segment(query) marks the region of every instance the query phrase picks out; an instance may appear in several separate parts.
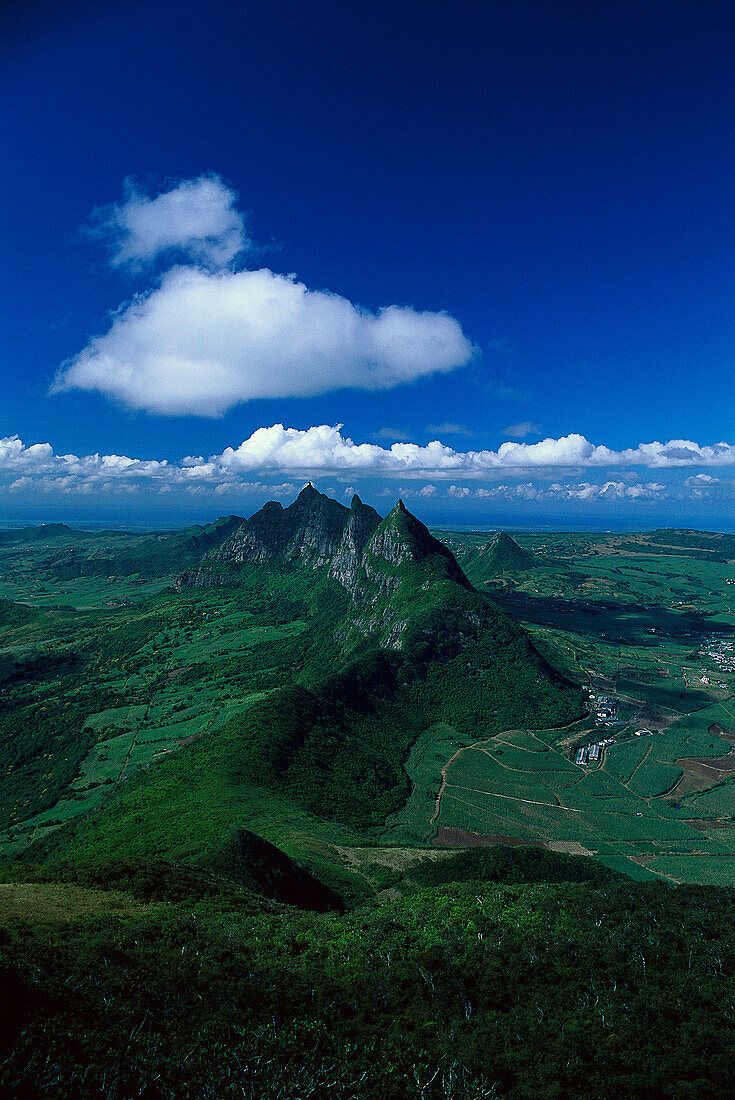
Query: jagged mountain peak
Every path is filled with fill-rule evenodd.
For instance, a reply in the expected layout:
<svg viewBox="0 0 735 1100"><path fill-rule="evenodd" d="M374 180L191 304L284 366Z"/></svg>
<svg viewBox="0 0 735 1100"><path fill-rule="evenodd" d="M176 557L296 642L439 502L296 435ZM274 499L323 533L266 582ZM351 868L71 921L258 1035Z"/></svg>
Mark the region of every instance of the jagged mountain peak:
<svg viewBox="0 0 735 1100"><path fill-rule="evenodd" d="M310 481L300 492L294 502L285 509L285 513L293 518L294 522L298 524L313 524L321 521L316 517L330 516L329 522L345 523L349 514L349 509L338 501L320 492Z"/></svg>
<svg viewBox="0 0 735 1100"><path fill-rule="evenodd" d="M402 499L399 499L392 510L381 523L367 548L370 555L383 558L395 565L410 561L420 562L428 558L434 558L441 563L448 578L468 589L472 587L450 550L432 535L423 523L407 509Z"/></svg>
<svg viewBox="0 0 735 1100"><path fill-rule="evenodd" d="M241 523L228 540L202 562L205 571L208 563L272 562L291 563L314 567L330 567L341 545L348 521L354 513L338 502L319 492L310 481L302 488L295 501L285 508L278 501L269 501L263 508ZM201 569L193 580L194 584L209 583ZM189 584L193 581L187 576L180 579L180 584Z"/></svg>
<svg viewBox="0 0 735 1100"><path fill-rule="evenodd" d="M355 493L350 509L321 493L310 482L287 509L272 501L240 525L230 538L203 559L199 571L181 576L179 586L236 583L237 572L226 569L229 564L256 563L319 568L349 592L353 600L352 624L343 635L347 649L360 637L370 636L389 649L401 648L407 629L427 600L434 601L440 589L452 602L451 587L454 583L469 593L474 590L449 549L436 539L400 499L385 519Z"/></svg>
<svg viewBox="0 0 735 1100"><path fill-rule="evenodd" d="M325 499L329 499L319 492L312 482L310 480L300 491L294 503L299 504L308 504L321 497Z"/></svg>

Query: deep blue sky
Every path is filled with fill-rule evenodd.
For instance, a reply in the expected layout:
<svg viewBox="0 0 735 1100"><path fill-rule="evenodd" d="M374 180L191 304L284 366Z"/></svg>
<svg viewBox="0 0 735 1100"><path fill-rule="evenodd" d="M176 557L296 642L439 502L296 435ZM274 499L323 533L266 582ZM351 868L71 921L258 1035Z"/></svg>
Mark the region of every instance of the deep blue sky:
<svg viewBox="0 0 735 1100"><path fill-rule="evenodd" d="M617 451L672 439L735 443L735 9L731 3L675 2L380 3L202 0L68 1L64 3L5 3L0 14L0 210L0 365L3 387L0 436L19 435L25 444L50 443L57 455L114 454L179 463L186 455L212 456L277 422L296 429L339 424L354 442L390 446L389 432L422 446L435 437L459 451L492 450L511 437L529 444L574 433ZM138 271L110 269L106 251L81 231L95 208L123 201L123 180L132 177L147 195L214 173L236 192L258 250L242 264L297 276L308 288L336 293L371 312L392 304L449 313L477 349L470 365L377 392L353 386L311 396L257 397L216 417L134 410L96 389L48 393L59 367L109 328L108 312L157 286L172 258ZM463 497L460 490L511 486L501 508L534 518L533 488L561 484L558 514L726 525L732 512L729 458L714 469L702 459L677 467L535 465L531 473L450 475L386 479L367 466L346 475L314 468L315 481L342 493L346 479L368 497L435 485L415 510L446 519L499 508L501 496ZM228 489L185 497L177 483L155 495L143 482L59 481L60 471L27 462L27 483L0 490L6 513L125 514L253 510L262 490ZM300 484L310 472L281 465L277 473L248 468L246 480ZM624 488L585 496L578 486L611 481ZM691 486L683 483L699 473L718 480Z"/></svg>

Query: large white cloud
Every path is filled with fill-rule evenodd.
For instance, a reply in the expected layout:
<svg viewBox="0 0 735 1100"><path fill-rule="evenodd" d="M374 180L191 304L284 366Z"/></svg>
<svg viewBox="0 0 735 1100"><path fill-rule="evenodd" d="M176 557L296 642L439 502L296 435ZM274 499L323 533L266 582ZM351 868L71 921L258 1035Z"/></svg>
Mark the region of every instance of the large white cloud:
<svg viewBox="0 0 735 1100"><path fill-rule="evenodd" d="M378 473L437 473L459 471L477 475L503 469L540 470L597 467L641 466L649 468L735 465L735 446L723 443L707 446L680 440L642 444L635 448L618 451L590 443L583 435L573 434L557 439L549 438L534 444L505 442L496 450L458 451L437 440L423 446L414 443L398 442L387 448L375 444L357 443L342 434L340 425L323 425L301 430L277 425L257 430L237 448L227 448L218 459L224 466L243 470L261 468L299 470L368 470Z"/></svg>
<svg viewBox="0 0 735 1100"><path fill-rule="evenodd" d="M109 247L112 266L138 268L156 260L164 260L169 269L151 286L112 314L108 330L60 367L51 392L77 389L101 392L131 407L158 414L219 416L239 403L258 398L307 397L349 387L371 390L385 389L466 365L476 351L455 319L442 312L424 312L394 303L373 314L335 293L309 289L294 277L269 270L242 270L244 255L254 250L236 206L238 195L218 176L208 175L181 182L151 198L127 180L124 201L94 211L91 234Z"/></svg>
<svg viewBox="0 0 735 1100"><path fill-rule="evenodd" d="M207 175L195 179L185 180L152 198L143 193L131 179L125 181L125 201L99 208L91 215L92 235L109 245L112 266L138 268L156 260L163 254L183 253L187 258L209 265L220 266L228 263L238 254L250 246L242 214L234 208L238 196L219 176Z"/></svg>
<svg viewBox="0 0 735 1100"><path fill-rule="evenodd" d="M165 492L267 492L277 478L294 474L294 481L280 481L280 490L321 473L343 474L353 478L409 478L416 487L413 492L425 497L436 494L436 485L419 485L427 477L448 483L448 497L486 499L504 496L517 499L615 500L660 499L670 491L699 495L706 490L725 496L735 483L702 472L677 482L670 473L669 484L642 480L631 469L699 468L735 466L735 445L703 446L689 442L654 443L620 451L593 445L579 435L528 445L503 445L496 451L458 451L436 440L425 446L398 442L387 448L374 443L357 443L342 433L340 425L321 425L299 430L278 424L258 429L237 447L209 456L187 456L178 461L110 454L56 454L49 442L26 446L18 436L0 438L0 487L19 492L37 487L49 490L89 492L144 488ZM579 468L606 468L611 471L596 482L550 480ZM474 488L454 483L467 478ZM518 479L510 486L505 478Z"/></svg>
<svg viewBox="0 0 735 1100"><path fill-rule="evenodd" d="M139 297L115 315L108 333L93 339L85 349L62 368L53 386L56 391L72 389L97 390L134 408L164 414L220 415L238 403L257 398L308 396L351 386L372 390L389 388L433 373L450 371L469 362L474 350L457 321L445 314L390 306L373 315L336 294L310 290L296 279L269 271L212 272L184 265L168 272L154 291Z"/></svg>

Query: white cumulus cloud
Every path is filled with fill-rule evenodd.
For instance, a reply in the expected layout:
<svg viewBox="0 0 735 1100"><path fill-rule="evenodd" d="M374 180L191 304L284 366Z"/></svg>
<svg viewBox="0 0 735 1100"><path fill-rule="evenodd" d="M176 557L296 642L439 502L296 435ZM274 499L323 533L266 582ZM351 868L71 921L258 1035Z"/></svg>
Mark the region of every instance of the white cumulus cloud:
<svg viewBox="0 0 735 1100"><path fill-rule="evenodd" d="M668 444L646 444L619 452L592 444L578 435L531 445L503 445L496 451L457 451L437 440L425 446L395 442L391 447L356 442L342 432L342 425L318 425L302 430L277 424L257 429L239 445L210 456L190 455L175 461L162 458L138 458L114 454L56 454L48 441L27 445L16 435L0 438L0 488L18 493L36 490L70 492L135 491L142 488L163 492L256 493L256 489L287 494L296 481L321 475L342 475L351 496L356 478L388 478L395 488L382 490L387 497L395 493L396 479L401 479L399 492L426 498L543 500L610 501L663 500L677 491L700 497L706 490L727 497L735 483L734 478L719 479L704 470L713 463L720 467L735 466L735 445L688 446L687 463L701 470L677 482L675 470L684 463L679 447ZM666 454L672 471L666 483L645 479L642 469L664 467ZM605 467L593 481L571 480L579 467Z"/></svg>
<svg viewBox="0 0 735 1100"><path fill-rule="evenodd" d="M560 470L572 468L638 466L657 468L688 466L735 465L735 446L722 443L709 447L689 442L683 448L681 442L641 444L635 448L618 451L591 443L583 435L573 434L557 439L549 438L534 444L505 442L497 450L459 451L437 440L424 446L398 441L388 448L372 443L356 443L341 431L342 425L320 425L305 429L285 428L281 423L256 431L237 448L228 448L216 459L226 466L240 469L269 468L303 470L316 469L373 471L377 473L426 473L451 475L454 470L480 476L498 470Z"/></svg>
<svg viewBox="0 0 735 1100"><path fill-rule="evenodd" d="M181 254L199 263L217 266L229 263L236 255L249 247L243 215L234 208L239 195L217 175L204 175L199 178L181 181L172 188L151 198L141 191L132 178L124 181L125 198L123 202L102 207L94 211L91 220L91 234L108 245L113 266L139 268L157 259L163 254Z"/></svg>
<svg viewBox="0 0 735 1100"><path fill-rule="evenodd" d="M237 194L216 175L183 181L152 198L127 181L125 201L94 211L92 234L110 246L112 266L138 268L163 257L169 267L154 284L112 313L107 331L92 338L84 349L64 363L58 371L51 392L75 389L99 392L133 408L161 415L220 416L237 404L260 398L307 397L346 388L383 390L467 365L476 351L455 319L445 313L391 304L372 313L334 292L309 289L295 277L267 270L242 270L244 254L251 249L242 215L235 209Z"/></svg>
<svg viewBox="0 0 735 1100"><path fill-rule="evenodd" d="M666 487L659 483L638 483L627 485L621 481L608 481L602 484L584 482L578 483L553 483L549 485L537 485L532 482L525 482L513 485L499 484L489 488L473 488L451 484L446 491L448 496L461 499L491 500L500 499L509 501L528 500L550 502L563 500L584 502L595 501L643 500L664 499L668 495Z"/></svg>
<svg viewBox="0 0 735 1100"><path fill-rule="evenodd" d="M720 479L704 473L700 473L689 477L685 480L684 485L688 488L706 488L720 483Z"/></svg>
<svg viewBox="0 0 735 1100"><path fill-rule="evenodd" d="M294 278L269 271L211 272L185 265L169 271L155 290L137 298L115 315L107 334L93 338L85 349L62 367L54 384L55 391L78 389L99 391L132 407L160 414L219 416L237 404L257 398L309 396L348 387L375 390L385 389L438 372L450 371L469 362L474 350L457 321L445 314L391 305L375 314L360 309L339 295L311 290Z"/></svg>

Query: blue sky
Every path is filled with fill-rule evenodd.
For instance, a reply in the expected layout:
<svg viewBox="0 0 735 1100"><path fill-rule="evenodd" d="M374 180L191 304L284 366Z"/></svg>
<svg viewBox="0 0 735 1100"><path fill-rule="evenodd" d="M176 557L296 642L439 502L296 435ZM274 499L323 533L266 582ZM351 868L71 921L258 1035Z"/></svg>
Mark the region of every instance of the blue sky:
<svg viewBox="0 0 735 1100"><path fill-rule="evenodd" d="M64 4L10 1L0 15L0 143L5 153L0 218L0 496L4 517L171 521L253 511L270 495L286 500L308 479L346 499L355 490L382 511L400 495L429 521L732 527L735 496L735 67L735 11L729 2L364 3L206 0L69 0Z"/></svg>

